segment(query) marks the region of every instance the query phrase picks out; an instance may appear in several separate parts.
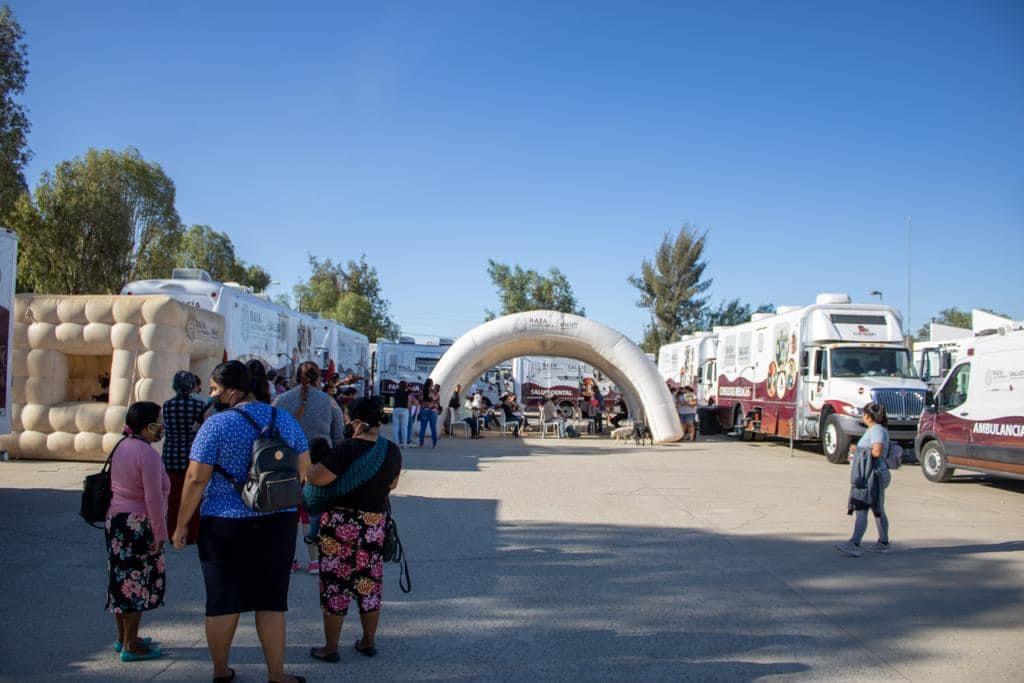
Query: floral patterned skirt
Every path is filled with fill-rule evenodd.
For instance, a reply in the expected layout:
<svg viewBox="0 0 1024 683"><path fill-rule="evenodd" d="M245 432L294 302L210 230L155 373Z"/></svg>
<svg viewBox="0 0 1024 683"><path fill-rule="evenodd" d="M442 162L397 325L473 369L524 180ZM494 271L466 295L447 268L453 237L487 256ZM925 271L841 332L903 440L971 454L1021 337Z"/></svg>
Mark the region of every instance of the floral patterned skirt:
<svg viewBox="0 0 1024 683"><path fill-rule="evenodd" d="M163 605L166 585L165 574L165 561L163 549L156 553L150 551L155 542L150 522L146 516L134 513L121 513L106 521L106 538L109 576L106 608L116 614L146 611Z"/></svg>
<svg viewBox="0 0 1024 683"><path fill-rule="evenodd" d="M322 608L331 615L345 615L352 600L357 600L360 613L372 612L381 608L383 577L383 546L387 518L385 514L337 508L321 514L318 541L320 559L320 596Z"/></svg>

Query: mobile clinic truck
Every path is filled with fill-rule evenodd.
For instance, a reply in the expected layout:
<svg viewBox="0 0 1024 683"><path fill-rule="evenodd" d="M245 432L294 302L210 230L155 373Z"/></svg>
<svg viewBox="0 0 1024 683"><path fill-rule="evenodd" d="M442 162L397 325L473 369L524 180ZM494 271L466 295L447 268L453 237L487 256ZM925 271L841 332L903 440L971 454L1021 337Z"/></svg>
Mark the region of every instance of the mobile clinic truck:
<svg viewBox="0 0 1024 683"><path fill-rule="evenodd" d="M10 372L11 368L14 301L18 239L14 232L5 228L0 228L0 367L0 428L0 435L11 434L12 381Z"/></svg>
<svg viewBox="0 0 1024 683"><path fill-rule="evenodd" d="M368 344L365 337L333 321L316 318L298 312L252 293L249 289L236 284L215 282L205 271L197 269L175 269L170 279L145 280L128 283L122 290L123 295L164 294L190 305L221 314L225 320L225 355L228 359L245 361L258 358L268 367L291 376L300 362L313 361L325 369L332 363L342 370L350 368L358 375L367 376L369 368Z"/></svg>
<svg viewBox="0 0 1024 683"><path fill-rule="evenodd" d="M831 463L847 463L848 446L866 430L861 420L863 406L872 401L884 405L889 421L889 433L894 441L913 442L927 387L917 377L901 333L902 318L896 309L883 305L851 303L846 294L819 294L814 305L778 308L776 314L758 313L747 323L719 330L717 398L721 425L741 431L745 438L763 435L791 437L797 440L821 440L823 451Z"/></svg>
<svg viewBox="0 0 1024 683"><path fill-rule="evenodd" d="M1016 329L986 330L969 342L965 355L951 370L938 391L929 398L928 405L921 417L916 443L924 476L932 482L947 482L958 468L1024 479L1024 330L1018 325Z"/></svg>
<svg viewBox="0 0 1024 683"><path fill-rule="evenodd" d="M718 338L714 332L697 332L674 343L660 347L657 362L659 372L664 380L676 387L689 386L695 390L700 405L705 404L708 398L715 395L715 386L714 361L717 356Z"/></svg>
<svg viewBox="0 0 1024 683"><path fill-rule="evenodd" d="M413 393L418 392L443 355L454 342L447 338L440 338L434 343L417 343L413 337L403 336L397 341L378 339L376 345L375 370L374 385L379 395L389 398L393 395L399 382L404 380Z"/></svg>
<svg viewBox="0 0 1024 683"><path fill-rule="evenodd" d="M577 413L584 383L589 380L596 384L604 399L604 411L611 410L619 393L618 388L600 371L586 363L571 358L539 356L528 356L512 359L512 373L517 400L521 406L538 409L548 395L552 395L563 416L570 417Z"/></svg>

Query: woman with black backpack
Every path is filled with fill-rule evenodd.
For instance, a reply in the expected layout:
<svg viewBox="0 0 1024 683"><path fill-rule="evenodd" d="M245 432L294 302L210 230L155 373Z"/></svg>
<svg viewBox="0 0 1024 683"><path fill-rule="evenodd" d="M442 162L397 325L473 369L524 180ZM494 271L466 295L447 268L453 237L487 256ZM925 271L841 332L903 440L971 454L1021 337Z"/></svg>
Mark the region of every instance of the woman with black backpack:
<svg viewBox="0 0 1024 683"><path fill-rule="evenodd" d="M312 658L331 663L339 661L338 645L344 618L352 601L357 602L363 634L354 646L356 651L369 658L376 654L375 640L382 600L384 543L389 513L389 493L397 486L402 465L402 455L399 447L379 434L384 412L380 398L358 398L349 408L355 435L331 450L309 472L309 483L317 487L336 486L343 493L327 502L327 511L321 514L318 541L320 556L320 595L325 635L325 646L311 648Z"/></svg>
<svg viewBox="0 0 1024 683"><path fill-rule="evenodd" d="M237 360L220 364L212 373L210 385L217 412L206 420L194 439L173 542L176 548L184 547L188 528L184 523L201 503L198 548L206 590L206 633L216 681L231 681L236 673L228 666L231 645L241 612L255 612L255 621L271 682L303 681L302 677L284 674L285 615L297 527L297 510L294 506L275 509L265 485L269 481L278 481L282 491L296 488L301 501L300 483L309 466L308 444L302 430L291 415L254 399L249 368ZM294 470L277 470L272 478L266 476L268 463L272 466L276 454L277 461L294 464ZM270 452L260 450L262 444L274 444ZM259 511L264 505L272 509Z"/></svg>

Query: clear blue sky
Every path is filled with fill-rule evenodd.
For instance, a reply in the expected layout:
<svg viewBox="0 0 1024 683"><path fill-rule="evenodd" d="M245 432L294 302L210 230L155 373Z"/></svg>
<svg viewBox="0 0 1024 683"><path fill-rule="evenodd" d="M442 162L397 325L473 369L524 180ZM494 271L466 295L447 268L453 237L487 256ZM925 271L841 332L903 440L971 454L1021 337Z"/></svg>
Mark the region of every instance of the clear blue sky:
<svg viewBox="0 0 1024 683"><path fill-rule="evenodd" d="M499 3L54 2L34 0L12 3L27 33L31 70L26 99L33 125L31 178L90 147L137 148L174 178L181 219L229 232L242 258L266 266L286 290L307 273L306 252L338 259L366 255L377 267L397 321L412 333L458 335L498 302L485 270L488 257L567 273L589 315L638 338L646 318L625 280L656 247L662 235L687 220L711 232L709 256L714 300L737 297L752 303L804 304L820 291L847 291L860 301L874 288L904 309L906 300L906 216L913 216L913 327L946 306L988 307L1024 317L1024 2L999 2Z"/></svg>

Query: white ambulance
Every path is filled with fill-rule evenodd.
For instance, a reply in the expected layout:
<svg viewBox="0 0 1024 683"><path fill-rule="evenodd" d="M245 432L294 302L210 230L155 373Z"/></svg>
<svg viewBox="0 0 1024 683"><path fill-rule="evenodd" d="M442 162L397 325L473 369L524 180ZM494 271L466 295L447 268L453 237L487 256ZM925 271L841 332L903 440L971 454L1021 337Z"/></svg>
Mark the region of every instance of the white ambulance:
<svg viewBox="0 0 1024 683"><path fill-rule="evenodd" d="M1024 479L1024 327L1018 323L1010 328L1003 326L986 330L968 344L965 355L951 370L937 392L929 397L928 405L921 417L916 443L924 477L935 482L947 482L957 468Z"/></svg>
<svg viewBox="0 0 1024 683"><path fill-rule="evenodd" d="M832 463L847 463L848 446L866 430L861 418L863 406L873 401L886 407L892 439L904 442L913 442L927 389L914 370L909 349L904 345L899 312L892 307L874 304L853 304L847 294L819 294L814 305L799 307L780 307L775 314L755 313L750 322L719 330L717 399L720 423L747 438L766 436L792 437L797 440L821 440L824 453Z"/></svg>
<svg viewBox="0 0 1024 683"><path fill-rule="evenodd" d="M718 338L714 332L701 331L685 337L675 343L664 345L659 349L657 363L659 371L663 379L674 387L690 386L696 391L699 405L704 405L709 397L715 394L714 362L717 356Z"/></svg>

